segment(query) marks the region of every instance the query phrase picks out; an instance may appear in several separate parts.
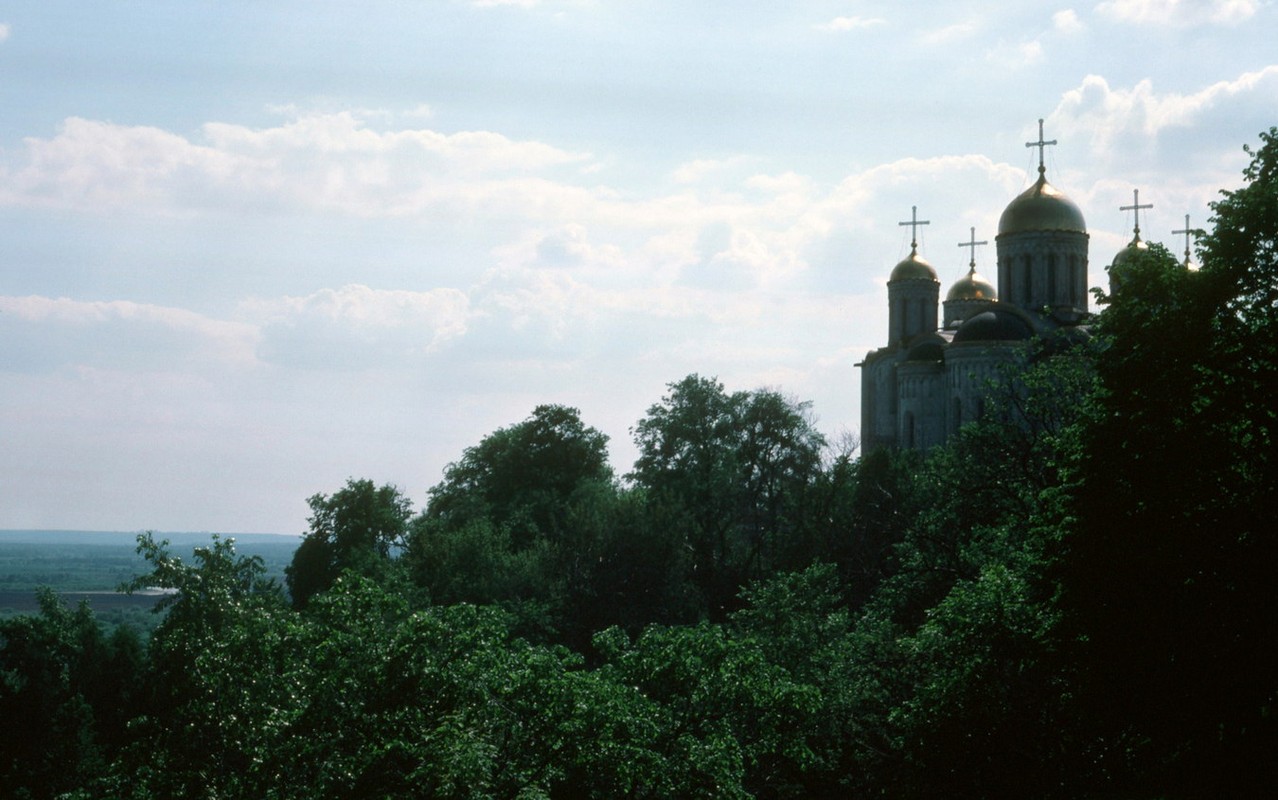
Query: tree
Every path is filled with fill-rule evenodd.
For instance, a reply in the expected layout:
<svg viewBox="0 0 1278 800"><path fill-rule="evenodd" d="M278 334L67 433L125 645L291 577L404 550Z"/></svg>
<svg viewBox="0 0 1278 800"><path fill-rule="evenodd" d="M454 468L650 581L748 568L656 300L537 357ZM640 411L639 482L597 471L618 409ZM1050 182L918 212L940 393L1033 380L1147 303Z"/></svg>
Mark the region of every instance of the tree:
<svg viewBox="0 0 1278 800"><path fill-rule="evenodd" d="M527 420L490 433L446 468L443 481L430 489L427 507L413 522L406 559L413 582L424 588L433 603L499 603L517 615L524 634L563 641L564 631L575 626L564 618L568 593L579 592L589 566L588 550L595 545L581 523L593 515L583 509L605 508L615 499L615 487L607 456L607 436L583 423L576 409L558 405L540 405Z"/></svg>
<svg viewBox="0 0 1278 800"><path fill-rule="evenodd" d="M1088 661L1095 666L1087 695L1116 783L1174 796L1246 796L1262 793L1277 780L1272 755L1278 747L1278 702L1273 681L1278 661L1272 647L1278 610L1271 579L1278 566L1278 544L1271 530L1278 515L1277 401L1273 391L1278 377L1278 129L1269 130L1244 173L1245 185L1214 204L1213 231L1201 238L1202 270L1190 273L1158 247L1132 265L1097 326L1106 346L1097 363L1103 393L1084 439L1077 507L1078 530L1070 539L1064 578L1065 602L1087 643Z"/></svg>
<svg viewBox="0 0 1278 800"><path fill-rule="evenodd" d="M694 558L693 571L709 603L712 616L722 617L745 580L774 569L783 541L800 515L805 493L820 470L820 459L825 440L812 424L809 403L790 401L771 389L728 394L718 380L692 375L669 385L669 393L631 430L640 453L629 479L656 502L669 503L685 511L689 523L686 536Z"/></svg>
<svg viewBox="0 0 1278 800"><path fill-rule="evenodd" d="M589 484L611 484L612 472L607 459L607 436L582 422L577 409L559 405L539 405L525 421L496 431L465 451L461 459L447 466L444 480L429 490L429 499L424 518L456 529L481 518L509 531L514 548L523 548L538 538L555 539L563 529L565 515L574 495Z"/></svg>
<svg viewBox="0 0 1278 800"><path fill-rule="evenodd" d="M370 576L380 576L395 550L403 547L412 510L411 502L393 485L376 486L370 479L350 479L344 487L331 495L317 494L307 500L313 514L309 518L310 528L286 570L286 579L295 608L304 608L314 595L329 588L341 572L348 569Z"/></svg>
<svg viewBox="0 0 1278 800"><path fill-rule="evenodd" d="M881 582L895 572L897 563L896 549L918 511L914 495L921 482L915 479L923 461L917 452L877 448L854 459L850 451L833 459L817 478L802 509L804 516L803 531L789 542L784 562L787 568L798 569L814 562L827 562L836 566L849 607L859 608L871 597Z"/></svg>
<svg viewBox="0 0 1278 800"><path fill-rule="evenodd" d="M279 777L271 772L271 756L280 735L295 716L302 687L290 678L289 664L298 658L297 615L290 611L279 585L267 578L261 558L236 555L233 541L214 536L210 546L197 548L189 564L170 554L167 542L140 535L138 549L152 569L127 584L129 589L160 588L171 590L157 608L166 612L150 641L141 712L129 725L134 738L101 786L102 797L267 797Z"/></svg>
<svg viewBox="0 0 1278 800"><path fill-rule="evenodd" d="M119 730L101 731L101 722L113 705L129 706L125 684L114 680L109 669L112 654L86 602L71 610L50 588L37 591L40 613L0 620L0 717L6 722L0 726L0 782L8 796L20 798L53 798L90 780L103 768L104 738L119 738Z"/></svg>

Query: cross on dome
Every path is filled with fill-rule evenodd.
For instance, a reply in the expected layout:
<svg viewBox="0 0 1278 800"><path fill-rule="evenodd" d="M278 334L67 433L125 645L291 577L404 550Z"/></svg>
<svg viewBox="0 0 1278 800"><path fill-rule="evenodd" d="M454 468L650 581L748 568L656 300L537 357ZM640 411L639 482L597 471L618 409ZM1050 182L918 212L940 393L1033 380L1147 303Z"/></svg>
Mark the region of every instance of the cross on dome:
<svg viewBox="0 0 1278 800"><path fill-rule="evenodd" d="M1039 138L1037 142L1026 142L1025 147L1038 147L1040 151L1039 156L1039 169L1040 175L1045 175L1045 169L1044 160L1045 148L1048 146L1054 146L1058 144L1056 140L1044 141L1044 121L1041 117L1038 121L1039 133Z"/></svg>
<svg viewBox="0 0 1278 800"><path fill-rule="evenodd" d="M970 254L971 258L970 265L970 272L975 272L975 250L977 246L988 245L988 241L975 241L975 227L970 227L970 240L967 242L960 242L957 246L970 248Z"/></svg>
<svg viewBox="0 0 1278 800"><path fill-rule="evenodd" d="M1185 214L1185 225L1184 229L1171 231L1175 235L1184 234L1185 238L1184 264L1187 268L1190 264L1190 236L1197 232L1190 227L1190 214Z"/></svg>
<svg viewBox="0 0 1278 800"><path fill-rule="evenodd" d="M912 217L910 221L903 221L898 223L899 226L911 226L912 230L912 240L911 242L912 254L917 254L917 227L930 224L930 221L925 220L921 221L917 219L917 206L912 206Z"/></svg>
<svg viewBox="0 0 1278 800"><path fill-rule="evenodd" d="M1134 198L1132 206L1121 206L1119 210L1124 211L1129 210L1133 210L1135 215L1134 222L1134 229L1135 239L1139 240L1140 227L1139 226L1139 211L1142 209L1153 209L1153 204L1145 204L1143 205L1139 203L1139 190L1134 188L1133 193Z"/></svg>

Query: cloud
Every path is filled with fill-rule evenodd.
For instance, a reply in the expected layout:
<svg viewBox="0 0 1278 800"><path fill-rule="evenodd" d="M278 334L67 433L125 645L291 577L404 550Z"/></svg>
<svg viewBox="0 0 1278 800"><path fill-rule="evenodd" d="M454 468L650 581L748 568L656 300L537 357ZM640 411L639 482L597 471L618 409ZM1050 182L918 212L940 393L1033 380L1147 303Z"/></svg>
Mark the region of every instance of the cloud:
<svg viewBox="0 0 1278 800"><path fill-rule="evenodd" d="M0 43L8 39L11 31L11 26L7 23L0 23Z"/></svg>
<svg viewBox="0 0 1278 800"><path fill-rule="evenodd" d="M843 32L877 26L887 23L883 18L869 18L857 16L840 16L826 22L813 25L818 30L829 32Z"/></svg>
<svg viewBox="0 0 1278 800"><path fill-rule="evenodd" d="M121 205L148 205L156 202L193 177L209 181L243 168L230 155L195 145L180 136L149 126L128 127L71 117L63 122L56 137L49 140L25 139L25 163L0 170L4 181L0 193L0 203L41 207L106 208Z"/></svg>
<svg viewBox="0 0 1278 800"><path fill-rule="evenodd" d="M750 161L746 156L733 156L728 158L716 159L699 159L682 164L672 172L671 177L674 182L681 184L690 184L697 183L708 177L717 175L737 169Z"/></svg>
<svg viewBox="0 0 1278 800"><path fill-rule="evenodd" d="M805 194L812 189L812 181L806 177L791 171L778 175L756 175L749 178L746 182L747 186L771 193L780 194Z"/></svg>
<svg viewBox="0 0 1278 800"><path fill-rule="evenodd" d="M933 46L946 44L969 37L977 31L977 25L971 21L955 24L941 28L924 31L918 37L923 44Z"/></svg>
<svg viewBox="0 0 1278 800"><path fill-rule="evenodd" d="M1072 9L1064 9L1053 14L1052 19L1053 28L1060 33L1071 34L1081 32L1085 27L1075 11Z"/></svg>
<svg viewBox="0 0 1278 800"><path fill-rule="evenodd" d="M1034 65L1042 62L1044 58L1044 48L1038 39L1014 44L1001 43L987 52L986 59L993 63L1008 68L1016 68Z"/></svg>
<svg viewBox="0 0 1278 800"><path fill-rule="evenodd" d="M214 369L241 368L253 366L257 332L253 325L211 318L183 309L124 301L81 301L65 298L0 296L0 361L9 371L40 372L69 367L86 367L132 371L185 371L189 369Z"/></svg>
<svg viewBox="0 0 1278 800"><path fill-rule="evenodd" d="M29 138L0 170L0 205L122 212L141 209L176 214L213 210L313 209L367 217L407 215L457 207L459 199L478 206L547 203L545 177L562 169L582 166L590 157L534 141L519 141L488 131L439 132L426 129L374 130L351 112L303 116L278 126L260 129L224 123L205 123L201 142L153 127L121 125L79 118L67 118L52 139Z"/></svg>
<svg viewBox="0 0 1278 800"><path fill-rule="evenodd" d="M1115 21L1143 25L1156 25L1185 28L1205 24L1234 25L1251 18L1258 11L1260 4L1257 0L1107 0L1096 5L1096 12Z"/></svg>
<svg viewBox="0 0 1278 800"><path fill-rule="evenodd" d="M1103 76L1090 75L1076 88L1065 93L1052 116L1053 122L1065 133L1087 140L1099 155L1111 157L1122 157L1150 147L1150 142L1169 129L1190 127L1211 111L1220 112L1223 107L1241 103L1248 107L1272 107L1278 100L1278 65L1270 65L1259 71L1245 73L1232 80L1218 81L1194 93L1156 93L1152 81L1144 80L1129 88L1112 88Z"/></svg>
<svg viewBox="0 0 1278 800"><path fill-rule="evenodd" d="M354 283L337 289L323 289L308 295L267 299L251 298L240 303L238 316L261 329L257 354L262 361L275 365L308 369L360 370L407 366L418 362L467 332L471 312L468 296L458 289L442 288L429 291L377 290Z"/></svg>

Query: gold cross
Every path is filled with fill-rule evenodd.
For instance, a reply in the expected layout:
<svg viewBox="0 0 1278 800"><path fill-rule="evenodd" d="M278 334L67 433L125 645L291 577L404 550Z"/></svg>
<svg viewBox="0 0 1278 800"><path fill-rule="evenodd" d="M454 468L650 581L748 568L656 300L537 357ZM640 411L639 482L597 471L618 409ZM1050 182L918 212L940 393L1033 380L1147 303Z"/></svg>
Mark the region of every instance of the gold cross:
<svg viewBox="0 0 1278 800"><path fill-rule="evenodd" d="M1139 204L1139 189L1133 189L1134 199L1133 205L1120 207L1119 210L1133 210L1135 214L1135 219L1134 232L1137 238L1139 238L1140 229L1139 226L1139 211L1142 209L1153 209L1153 204Z"/></svg>
<svg viewBox="0 0 1278 800"><path fill-rule="evenodd" d="M975 264L975 247L983 245L987 245L989 241L975 241L975 227L970 228L970 238L969 242L960 242L957 246L970 248L971 257L970 268L974 272Z"/></svg>
<svg viewBox="0 0 1278 800"><path fill-rule="evenodd" d="M917 252L917 227L930 224L930 221L921 221L917 219L917 206L912 206L912 219L909 221L899 222L898 226L911 226L912 230L912 243L911 241L912 252Z"/></svg>
<svg viewBox="0 0 1278 800"><path fill-rule="evenodd" d="M1057 140L1052 140L1048 141L1044 140L1044 135L1043 128L1044 120L1040 118L1038 121L1039 131L1039 138L1037 142L1027 142L1025 147L1038 147L1040 151L1040 159L1039 170L1040 174L1045 174L1044 155L1046 146L1052 146L1057 145Z"/></svg>
<svg viewBox="0 0 1278 800"><path fill-rule="evenodd" d="M1185 229L1177 230L1172 231L1173 235L1184 234L1185 238L1184 264L1187 268L1190 263L1190 236L1199 232L1190 228L1190 217L1187 213L1185 216Z"/></svg>

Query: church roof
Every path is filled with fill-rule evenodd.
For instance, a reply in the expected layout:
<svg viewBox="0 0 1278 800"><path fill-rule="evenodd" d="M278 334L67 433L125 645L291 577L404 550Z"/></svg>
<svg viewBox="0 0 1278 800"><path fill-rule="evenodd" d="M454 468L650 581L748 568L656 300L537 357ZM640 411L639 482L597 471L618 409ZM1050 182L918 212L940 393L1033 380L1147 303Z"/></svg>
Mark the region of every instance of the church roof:
<svg viewBox="0 0 1278 800"><path fill-rule="evenodd" d="M971 267L967 275L957 281L949 290L946 296L946 301L979 300L997 300L997 291L994 286L975 272L975 268Z"/></svg>
<svg viewBox="0 0 1278 800"><path fill-rule="evenodd" d="M1086 225L1081 211L1077 205L1060 191L1047 182L1044 172L1040 171L1040 175L1036 183L1012 201L1005 209L1000 218L998 229L998 236L1026 231L1065 231L1086 233Z"/></svg>
<svg viewBox="0 0 1278 800"><path fill-rule="evenodd" d="M934 332L928 332L911 341L906 357L906 361L942 361L944 350L948 343L942 336Z"/></svg>
<svg viewBox="0 0 1278 800"><path fill-rule="evenodd" d="M918 255L916 249L912 248L910 255L895 266L889 278L889 282L908 280L929 280L939 283L938 274L931 264Z"/></svg>
<svg viewBox="0 0 1278 800"><path fill-rule="evenodd" d="M1023 313L1009 306L997 303L994 307L974 315L964 322L954 334L953 343L974 342L1019 341L1027 340L1033 337L1034 329Z"/></svg>
<svg viewBox="0 0 1278 800"><path fill-rule="evenodd" d="M1140 239L1139 235L1138 235L1125 247L1116 253L1111 266L1117 267L1123 265L1138 253L1148 251L1149 247L1147 243Z"/></svg>

